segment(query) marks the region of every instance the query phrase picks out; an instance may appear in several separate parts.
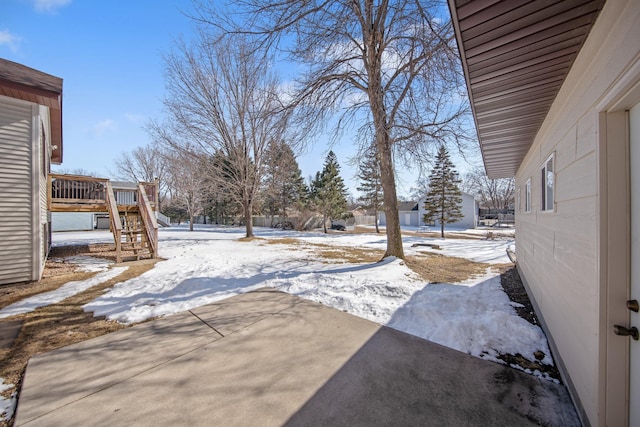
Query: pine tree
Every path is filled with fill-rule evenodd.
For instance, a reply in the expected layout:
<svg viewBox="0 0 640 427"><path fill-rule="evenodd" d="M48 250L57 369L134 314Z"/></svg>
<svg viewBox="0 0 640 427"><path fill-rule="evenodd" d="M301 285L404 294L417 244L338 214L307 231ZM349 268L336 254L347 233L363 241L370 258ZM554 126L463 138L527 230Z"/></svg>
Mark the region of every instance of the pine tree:
<svg viewBox="0 0 640 427"><path fill-rule="evenodd" d="M377 214L381 209L383 202L383 192L380 171L379 161L375 147L376 146L372 146L361 160L359 164L359 171L357 175L361 182L357 189L361 194L359 199L363 204L366 209L374 210L376 233L380 233L377 219Z"/></svg>
<svg viewBox="0 0 640 427"><path fill-rule="evenodd" d="M444 227L445 223L452 223L460 220L463 216L461 210L461 206L462 200L459 186L461 181L445 147L441 146L437 155L434 167L429 176L429 187L424 205L426 212L423 217L423 221L427 223L436 220L440 221L441 231L441 237L444 238Z"/></svg>
<svg viewBox="0 0 640 427"><path fill-rule="evenodd" d="M323 216L323 222L324 232L327 233L326 222L327 219L336 219L341 217L347 212L347 192L346 187L340 173L340 168L335 154L331 150L326 157L322 172L317 172L315 178L312 182L310 194L313 201Z"/></svg>
<svg viewBox="0 0 640 427"><path fill-rule="evenodd" d="M271 142L266 153L264 179L263 185L264 207L272 217L272 222L274 216L279 214L286 219L287 215L287 208L293 206L300 208L306 197L308 190L302 177L300 169L294 153L290 146L284 141L278 142Z"/></svg>

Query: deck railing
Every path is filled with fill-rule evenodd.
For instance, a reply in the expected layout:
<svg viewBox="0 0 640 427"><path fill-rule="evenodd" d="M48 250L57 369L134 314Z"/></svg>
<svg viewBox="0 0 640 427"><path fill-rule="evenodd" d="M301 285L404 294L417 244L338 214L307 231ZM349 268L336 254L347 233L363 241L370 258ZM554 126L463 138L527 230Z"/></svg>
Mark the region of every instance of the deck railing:
<svg viewBox="0 0 640 427"><path fill-rule="evenodd" d="M121 262L123 228L120 215L137 211L144 225L144 233L153 259L158 257L158 227L155 212L158 208L158 184L157 180L151 183L145 182L130 186L114 188L111 182L107 179L76 175L51 173L48 178L49 196L48 204L50 212L109 212L110 224L116 246L117 262Z"/></svg>
<svg viewBox="0 0 640 427"><path fill-rule="evenodd" d="M108 179L83 176L79 175L59 174L50 173L48 177L49 195L49 209L56 207L62 210L75 210L71 207L85 208L93 210L101 206L106 207L106 185Z"/></svg>
<svg viewBox="0 0 640 427"><path fill-rule="evenodd" d="M116 262L118 263L122 262L121 254L122 236L122 226L121 222L118 208L113 190L111 185L108 181L106 184L107 194L107 199L109 212L110 224L113 235L116 248Z"/></svg>
<svg viewBox="0 0 640 427"><path fill-rule="evenodd" d="M109 179L78 175L50 173L48 177L49 193L49 211L83 211L108 212L106 186ZM138 206L138 183L135 187L123 188L112 188L114 200L118 206ZM158 186L157 182L141 182L148 200L153 211L158 210Z"/></svg>

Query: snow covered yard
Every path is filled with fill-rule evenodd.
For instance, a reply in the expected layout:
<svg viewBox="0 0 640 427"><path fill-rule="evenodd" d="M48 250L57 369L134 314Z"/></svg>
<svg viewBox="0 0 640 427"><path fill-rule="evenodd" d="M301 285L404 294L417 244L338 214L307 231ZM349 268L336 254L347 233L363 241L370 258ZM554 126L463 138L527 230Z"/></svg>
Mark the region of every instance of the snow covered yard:
<svg viewBox="0 0 640 427"><path fill-rule="evenodd" d="M499 275L489 267L485 274L460 283L450 284L430 284L423 281L400 260L387 258L382 262L359 264L335 262L328 263L317 256L311 244L339 247L357 247L383 251L386 243L384 234L339 234L303 233L262 228L256 228L257 240L241 241L243 229L219 227L200 227L192 233L181 227L160 230L160 255L167 259L145 274L122 283L87 305L84 309L123 323L133 323L186 310L223 299L233 295L267 286L276 288L413 334L479 357L495 360L498 354L519 354L535 362L534 352L541 351L545 354L544 364L552 364L545 337L539 328L518 317L511 302L501 288ZM404 238L406 255L428 252L460 257L489 265L509 262L504 249L514 241L510 239L492 240L446 239L409 236ZM86 233L60 234L54 236L55 245L79 241L80 237L100 241L111 236ZM300 240L301 244L268 244L283 238ZM425 242L436 245L439 249L411 245Z"/></svg>
<svg viewBox="0 0 640 427"><path fill-rule="evenodd" d="M512 303L502 289L498 272L491 265L509 262L504 249L514 241L509 238L494 240L445 239L411 236L404 237L405 254L409 256L433 253L464 258L485 264L484 273L459 283L428 283L399 259L388 258L381 262L356 263L324 258L319 254L319 247L353 248L380 257L386 245L384 234L323 234L256 228L257 239L242 240L244 229L200 225L193 233L182 227L160 229L160 257L167 259L141 275L117 284L83 307L87 311L123 323L133 323L190 309L238 294L267 286L306 298L488 360L502 362L498 357L503 354L520 355L529 361L553 365L546 339L541 329L518 316ZM66 298L75 289L86 289L97 277L24 300L0 310L0 318ZM54 245L102 243L112 240L108 232L54 233ZM411 247L416 243L430 243L441 249L422 246ZM84 257L73 260L81 265L90 264ZM112 267L97 275L105 275ZM539 371L533 374L545 377Z"/></svg>

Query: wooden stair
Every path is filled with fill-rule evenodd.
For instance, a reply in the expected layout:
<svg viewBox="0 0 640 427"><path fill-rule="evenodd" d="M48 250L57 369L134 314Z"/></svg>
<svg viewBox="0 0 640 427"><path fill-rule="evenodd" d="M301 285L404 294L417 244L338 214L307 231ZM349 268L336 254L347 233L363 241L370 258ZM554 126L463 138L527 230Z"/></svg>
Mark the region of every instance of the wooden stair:
<svg viewBox="0 0 640 427"><path fill-rule="evenodd" d="M146 234L142 218L139 212L125 212L124 214L120 212L120 220L123 224L121 236L121 250L126 251L133 251L137 261L146 256L152 257L152 250Z"/></svg>
<svg viewBox="0 0 640 427"><path fill-rule="evenodd" d="M107 181L107 203L109 210L110 221L116 247L116 263L122 262L122 251L132 251L136 260L140 260L142 257L157 258L158 254L157 246L158 236L158 227L154 214L143 186L139 184L137 194L137 206L120 206L116 203L113 190L110 183Z"/></svg>

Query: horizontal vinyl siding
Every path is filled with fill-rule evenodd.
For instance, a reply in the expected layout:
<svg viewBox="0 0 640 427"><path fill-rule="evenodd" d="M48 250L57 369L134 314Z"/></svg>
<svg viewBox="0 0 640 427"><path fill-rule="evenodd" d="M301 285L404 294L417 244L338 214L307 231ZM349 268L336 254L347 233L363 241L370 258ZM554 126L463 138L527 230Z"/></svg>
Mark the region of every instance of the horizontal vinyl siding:
<svg viewBox="0 0 640 427"><path fill-rule="evenodd" d="M47 193L48 189L47 182L47 177L49 166L49 152L48 148L50 141L49 121L45 120L39 128L40 134L38 146L38 162L39 166L38 170L39 190L39 210L38 214L39 222L39 228L38 232L40 236L39 249L39 259L37 260L38 270L37 278L40 279L44 270L46 260L48 252L49 241L48 243L49 235L47 226L48 224L48 200ZM47 107L40 106L40 117L46 119L49 115Z"/></svg>
<svg viewBox="0 0 640 427"><path fill-rule="evenodd" d="M580 402L585 420L591 425L605 425L598 407L604 399L604 390L600 389L599 376L604 368L599 356L601 340L600 327L599 234L599 171L598 133L605 131L598 128L598 102L640 52L638 41L640 37L639 3L630 1L607 2L552 107L533 144L516 175L516 184L524 200L526 179L531 178L531 213L525 213L523 208L516 217L516 232L518 265L540 310L543 319L564 365L574 395ZM553 212L541 212L541 167L551 153L555 160L555 203Z"/></svg>
<svg viewBox="0 0 640 427"><path fill-rule="evenodd" d="M33 262L31 214L32 216L31 160L32 138L32 108L29 104L17 103L0 96L0 284L31 280Z"/></svg>

